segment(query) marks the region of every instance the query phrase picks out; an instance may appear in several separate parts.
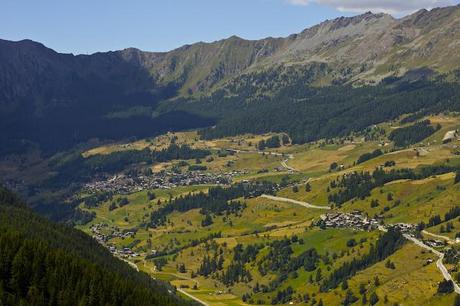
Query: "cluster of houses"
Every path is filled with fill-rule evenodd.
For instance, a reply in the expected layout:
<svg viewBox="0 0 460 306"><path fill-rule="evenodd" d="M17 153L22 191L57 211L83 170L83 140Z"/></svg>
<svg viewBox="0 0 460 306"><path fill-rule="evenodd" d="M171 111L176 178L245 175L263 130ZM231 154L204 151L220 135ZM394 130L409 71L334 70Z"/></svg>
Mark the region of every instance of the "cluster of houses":
<svg viewBox="0 0 460 306"><path fill-rule="evenodd" d="M397 230L403 234L406 234L412 237L415 237L415 233L417 230L417 225L413 224L403 223L397 223L395 224L390 225L386 226L389 227L393 228Z"/></svg>
<svg viewBox="0 0 460 306"><path fill-rule="evenodd" d="M124 248L118 249L114 246L108 243L112 238L120 238L124 239L125 238L131 237L136 234L132 231L128 231L122 232L114 228L111 229L106 223L102 223L92 225L90 229L93 235L92 236L94 239L104 246L107 247L112 254L122 257L137 257L140 255L128 248Z"/></svg>
<svg viewBox="0 0 460 306"><path fill-rule="evenodd" d="M20 194L24 194L28 192L32 189L31 188L27 186L27 185L24 180L20 179L19 180L15 179L7 179L1 176L0 177L0 185L1 185L7 189L15 192ZM32 190L35 192L37 192L40 190L39 187L34 186Z"/></svg>
<svg viewBox="0 0 460 306"><path fill-rule="evenodd" d="M423 240L423 243L433 248L442 247L446 246L447 245L446 241L442 240L434 239L427 239Z"/></svg>
<svg viewBox="0 0 460 306"><path fill-rule="evenodd" d="M135 235L135 232L131 231L120 231L116 228L109 228L108 224L103 223L99 223L91 226L90 229L92 233L94 238L98 241L103 242L107 242L111 239L116 238L122 238L122 239L131 237Z"/></svg>
<svg viewBox="0 0 460 306"><path fill-rule="evenodd" d="M241 174L237 171L219 174L207 173L192 171L184 173L177 173L169 171L162 171L149 176L141 175L137 176L129 174L118 174L112 177L103 177L97 180L91 182L84 185L83 190L90 194L102 192L108 192L120 194L127 194L144 190L157 189L167 189L174 188L178 186L201 185L205 184L220 185L226 185L231 184L233 176Z"/></svg>
<svg viewBox="0 0 460 306"><path fill-rule="evenodd" d="M378 219L370 219L360 211L354 211L350 213L330 213L321 215L319 225L325 228L351 228L359 230L363 230L368 231L373 230L378 228L380 223Z"/></svg>
<svg viewBox="0 0 460 306"><path fill-rule="evenodd" d="M139 254L133 251L129 248L125 247L125 248L118 249L114 246L112 245L108 247L110 252L115 255L123 258L127 258L130 257L135 258L139 256Z"/></svg>

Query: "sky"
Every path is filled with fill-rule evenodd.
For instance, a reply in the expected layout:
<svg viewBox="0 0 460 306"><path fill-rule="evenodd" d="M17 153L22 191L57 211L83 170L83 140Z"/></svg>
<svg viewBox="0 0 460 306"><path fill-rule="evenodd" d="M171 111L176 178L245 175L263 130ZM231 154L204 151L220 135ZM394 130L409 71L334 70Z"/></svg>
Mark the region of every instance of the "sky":
<svg viewBox="0 0 460 306"><path fill-rule="evenodd" d="M202 41L210 42L235 35L247 39L287 36L328 19L344 16L351 16L369 11L390 13L396 17L401 17L419 9L458 4L460 0L1 0L0 19L0 39L14 40L31 39L42 43L58 52L84 54L135 47L147 51L168 51L186 44Z"/></svg>

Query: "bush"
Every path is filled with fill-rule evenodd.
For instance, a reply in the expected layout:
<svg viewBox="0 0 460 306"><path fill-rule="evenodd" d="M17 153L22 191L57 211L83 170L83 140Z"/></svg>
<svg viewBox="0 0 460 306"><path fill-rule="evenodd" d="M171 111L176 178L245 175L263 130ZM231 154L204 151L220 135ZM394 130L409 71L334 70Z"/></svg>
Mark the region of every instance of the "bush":
<svg viewBox="0 0 460 306"><path fill-rule="evenodd" d="M207 170L207 166L199 165L190 165L188 168L189 171L205 171Z"/></svg>
<svg viewBox="0 0 460 306"><path fill-rule="evenodd" d="M454 286L452 280L444 280L439 283L437 292L442 294L451 293L454 291Z"/></svg>

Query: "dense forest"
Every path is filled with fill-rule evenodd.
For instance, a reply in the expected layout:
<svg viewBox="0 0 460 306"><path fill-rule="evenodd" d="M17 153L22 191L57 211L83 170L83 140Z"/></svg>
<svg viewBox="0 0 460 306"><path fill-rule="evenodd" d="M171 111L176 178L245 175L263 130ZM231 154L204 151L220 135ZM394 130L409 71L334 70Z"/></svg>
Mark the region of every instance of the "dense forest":
<svg viewBox="0 0 460 306"><path fill-rule="evenodd" d="M168 148L158 151L153 152L153 158L155 161L162 162L174 160L179 159L185 159L183 160L192 159L197 159L204 158L212 153L208 150L191 148L189 145L179 145L172 143Z"/></svg>
<svg viewBox="0 0 460 306"><path fill-rule="evenodd" d="M137 272L125 263L115 258L102 246L82 232L60 225L55 224L35 215L27 209L22 201L4 188L0 187L0 305L108 305L189 305L170 292L175 290L153 280L145 274Z"/></svg>
<svg viewBox="0 0 460 306"><path fill-rule="evenodd" d="M378 85L358 88L341 85L336 85L324 88L315 88L303 86L301 79L275 92L271 95L261 95L251 85L238 87L238 94L228 95L225 88L218 91L209 96L202 97L191 103L180 100L162 107L168 110L175 109L181 109L217 119L217 123L215 127L202 130L201 135L205 138L216 138L224 136L231 136L249 132L258 134L269 132L287 132L294 143L303 143L324 138L331 138L348 135L352 132L360 131L372 125L395 119L401 115L415 113L419 116L434 113L460 110L460 89L456 84L440 81L420 81L408 82L402 79L391 78ZM257 77L264 78L263 72Z"/></svg>
<svg viewBox="0 0 460 306"><path fill-rule="evenodd" d="M265 148L277 148L281 146L281 141L279 136L275 135L266 140L260 140L257 146L259 150L265 150Z"/></svg>
<svg viewBox="0 0 460 306"><path fill-rule="evenodd" d="M441 126L434 128L429 120L425 120L412 125L406 127L400 128L392 131L389 136L389 139L393 141L397 147L403 147L411 145L419 142L428 137L438 130Z"/></svg>
<svg viewBox="0 0 460 306"><path fill-rule="evenodd" d="M230 254L226 252L222 246L214 242L206 244L206 253L197 271L192 273L192 277L198 275L219 279L224 285L233 286L240 282L246 283L257 279L255 271L250 268L255 267L262 276L270 276L270 282L262 284L257 281L250 292L243 295L243 301L252 304L267 304L255 297L259 292L266 293L271 293L269 302L273 305L286 304L292 301L294 297L306 303L315 300L308 293L302 296L298 295L296 288L286 287L286 280L296 279L303 270L309 274L308 283L317 284L322 292L337 288L342 282L342 289L346 290L348 286L347 280L354 276L357 272L365 269L370 266L387 258L400 248L406 242L400 232L390 228L388 232L382 234L374 244L371 243L369 251L365 254L350 261L343 261L336 269L326 273L321 269L327 267L328 272L332 262L340 259L347 252L337 253L328 253L321 254L314 248L305 247L302 252L293 252L297 245L306 245L305 241L295 235L265 243L243 245L238 243L232 250ZM352 238L346 245L351 248L362 244L366 240L356 241ZM347 293L345 300L351 301L356 297ZM344 302L344 305L353 304Z"/></svg>

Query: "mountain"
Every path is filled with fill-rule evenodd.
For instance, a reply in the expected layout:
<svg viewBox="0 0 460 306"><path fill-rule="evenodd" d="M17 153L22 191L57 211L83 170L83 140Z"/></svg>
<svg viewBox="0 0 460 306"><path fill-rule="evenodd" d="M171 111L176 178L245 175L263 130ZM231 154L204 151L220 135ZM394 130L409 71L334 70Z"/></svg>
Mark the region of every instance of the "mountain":
<svg viewBox="0 0 460 306"><path fill-rule="evenodd" d="M32 213L16 196L0 186L0 305L142 305L195 305L184 301L169 292L170 288L153 280L148 276L135 271L125 263L115 258L103 247L84 233L74 229L52 223Z"/></svg>
<svg viewBox="0 0 460 306"><path fill-rule="evenodd" d="M207 91L227 80L251 72L282 67L284 69L294 66L306 66L324 62L330 69L333 75L321 81L344 80L348 82L369 83L390 75L404 75L407 71L419 68L430 68L437 72L445 72L459 67L460 60L455 43L459 41L460 11L459 6L435 9L431 11L421 10L414 14L401 19L396 19L389 15L367 13L353 17L343 17L327 21L285 38L269 38L252 41L239 38L235 36L212 43L199 43L187 46L165 53L152 53L131 49L120 51L123 57L128 61L146 68L160 84L167 84L173 80L180 84L182 93Z"/></svg>
<svg viewBox="0 0 460 306"><path fill-rule="evenodd" d="M399 20L389 15L368 13L352 17L343 17L327 21L285 38L268 38L260 40L245 40L235 36L211 43L198 43L162 53L147 52L132 48L119 51L83 55L61 54L30 40L15 42L0 40L0 140L3 145L1 154L16 152L37 143L45 151L54 152L94 138L113 139L154 135L167 130L178 130L212 125L219 116L213 112L204 117L185 109L172 111L167 107L157 107L167 101L178 100L196 100L222 90L224 96L239 96L247 87L253 91L250 97L243 97L247 101L258 96L274 96L287 86L310 87L374 85L389 77L405 77L409 80L429 79L438 74L454 75L450 79L457 79L455 72L460 66L460 56L457 51L460 40L460 6L429 10L422 10Z"/></svg>

